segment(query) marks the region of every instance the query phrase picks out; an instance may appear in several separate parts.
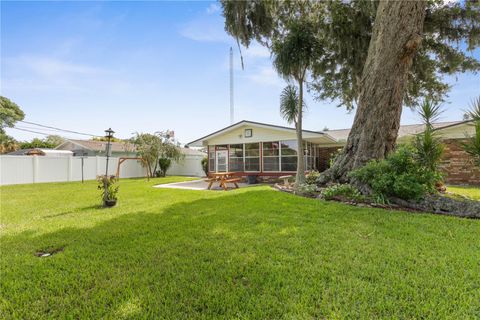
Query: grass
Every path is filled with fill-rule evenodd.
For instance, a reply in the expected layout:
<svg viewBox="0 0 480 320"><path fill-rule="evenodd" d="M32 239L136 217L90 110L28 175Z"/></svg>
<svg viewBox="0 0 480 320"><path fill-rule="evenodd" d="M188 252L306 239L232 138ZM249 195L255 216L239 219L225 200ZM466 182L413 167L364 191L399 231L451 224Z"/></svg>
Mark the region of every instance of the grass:
<svg viewBox="0 0 480 320"><path fill-rule="evenodd" d="M480 187L478 186L448 186L446 191L469 197L470 198L476 200L480 200Z"/></svg>
<svg viewBox="0 0 480 320"><path fill-rule="evenodd" d="M297 197L262 186L226 192L161 189L151 188L155 184L184 179L172 177L150 180L120 180L119 206L109 209L98 208L99 196L94 183L60 183L1 187L1 204L0 319L102 318L107 319L183 319L188 318L211 319L348 319L397 318L406 319L475 319L480 317L480 221L427 214L417 214L358 207ZM61 250L48 258L35 257L35 252Z"/></svg>

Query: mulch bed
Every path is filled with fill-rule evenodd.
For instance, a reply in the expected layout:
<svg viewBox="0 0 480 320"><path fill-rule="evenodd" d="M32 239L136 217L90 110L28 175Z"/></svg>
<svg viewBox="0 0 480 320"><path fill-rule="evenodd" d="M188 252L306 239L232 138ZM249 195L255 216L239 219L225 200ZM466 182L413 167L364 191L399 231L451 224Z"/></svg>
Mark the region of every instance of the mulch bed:
<svg viewBox="0 0 480 320"><path fill-rule="evenodd" d="M293 189L293 185L287 186L280 184L276 184L272 187L280 191L289 193L308 198L318 199L328 201L332 201L339 202L350 205L359 207L363 207L378 208L388 210L403 211L415 213L428 213L439 214L462 217L469 218L479 218L474 214L470 216L461 214L457 214L454 212L447 212L428 210L423 210L420 208L413 206L400 205L399 203L404 203L410 205L409 201L405 201L400 199L393 199L396 203L385 204L381 204L368 202L357 202L345 197L340 196L336 196L331 199L327 200L320 197L320 193L321 189L317 187L317 192L314 194L299 194ZM452 198L451 199L452 202L457 201L475 201L466 197L446 192L446 194L457 196L463 200L456 200Z"/></svg>

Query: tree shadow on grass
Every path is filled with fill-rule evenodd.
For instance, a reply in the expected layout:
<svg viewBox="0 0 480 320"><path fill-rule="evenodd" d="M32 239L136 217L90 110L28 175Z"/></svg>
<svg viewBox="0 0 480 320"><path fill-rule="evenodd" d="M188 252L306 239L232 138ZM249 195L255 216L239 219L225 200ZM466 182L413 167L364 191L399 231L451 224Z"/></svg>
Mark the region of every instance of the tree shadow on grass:
<svg viewBox="0 0 480 320"><path fill-rule="evenodd" d="M25 233L4 237L2 247L9 248L2 259L2 291L5 299L0 305L7 317L14 314L22 318L40 317L49 318L201 318L284 318L326 317L333 312L346 316L366 316L365 305L378 309L374 316L392 315L395 310L394 306L380 308L385 296L398 279L392 274L385 273L385 260L393 262L400 256L389 256L386 252L393 251L380 242L368 243L366 239L361 239L350 229L365 224L374 224L380 210L368 213L363 209L355 209L348 213L336 211L338 207L273 191L251 189L240 192L232 192L218 197L174 204L168 207L125 214L89 228L65 228L52 233L34 236ZM38 258L33 254L38 248L63 246L65 250L47 258ZM412 296L406 292L403 303L411 303ZM386 232L392 226L384 226L374 237ZM448 298L434 297L442 303L452 303ZM364 260L374 263L362 266ZM369 279L365 281L365 273L370 274ZM454 284L455 274L450 281Z"/></svg>

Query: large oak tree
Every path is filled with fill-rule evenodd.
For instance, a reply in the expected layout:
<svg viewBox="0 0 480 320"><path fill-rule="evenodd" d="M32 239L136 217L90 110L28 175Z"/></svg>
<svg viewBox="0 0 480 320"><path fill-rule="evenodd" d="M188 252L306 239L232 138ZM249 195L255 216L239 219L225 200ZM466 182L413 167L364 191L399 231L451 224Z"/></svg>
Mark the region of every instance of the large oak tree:
<svg viewBox="0 0 480 320"><path fill-rule="evenodd" d="M381 159L394 149L397 138L402 110L402 103L407 84L408 74L412 64L413 58L421 44L426 1L381 1L378 7L370 45L362 75L358 106L353 125L342 153L336 159L335 163L322 177L324 181L335 180L348 180L348 172L365 164L372 159Z"/></svg>
<svg viewBox="0 0 480 320"><path fill-rule="evenodd" d="M315 22L324 47L322 54L312 66L312 71L315 78L310 88L319 99L335 99L348 108L358 107L354 124L343 155L338 157L333 169L325 174L323 178L345 180L349 170L362 165L370 159L381 159L394 147L397 136L402 105L417 106L420 97L427 96L434 100L443 100L449 88L442 76L457 72L476 71L480 69L480 63L465 53L465 49L472 50L480 44L480 8L477 2L461 2L452 4L442 1L347 1L306 2L240 1L222 1L226 31L235 37L239 43L248 46L253 39L268 47L284 34L291 19L298 19L299 15Z"/></svg>

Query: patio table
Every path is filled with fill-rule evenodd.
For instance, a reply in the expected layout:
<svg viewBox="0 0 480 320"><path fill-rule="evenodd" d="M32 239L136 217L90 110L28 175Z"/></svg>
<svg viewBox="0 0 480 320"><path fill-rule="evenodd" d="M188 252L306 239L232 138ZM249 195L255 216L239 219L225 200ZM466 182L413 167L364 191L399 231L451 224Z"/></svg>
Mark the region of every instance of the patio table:
<svg viewBox="0 0 480 320"><path fill-rule="evenodd" d="M226 190L228 189L227 184L228 183L233 183L235 187L235 188L239 188L238 184L237 184L240 180L240 178L235 178L233 173L231 172L220 172L216 173L211 173L212 177L207 180L209 182L208 189L210 190L212 186L215 182L218 182L220 187Z"/></svg>

